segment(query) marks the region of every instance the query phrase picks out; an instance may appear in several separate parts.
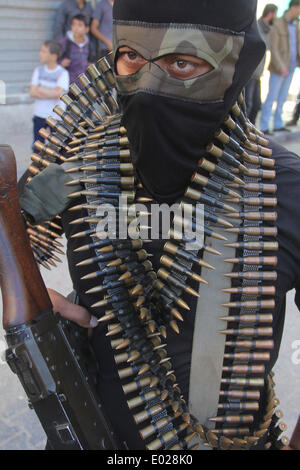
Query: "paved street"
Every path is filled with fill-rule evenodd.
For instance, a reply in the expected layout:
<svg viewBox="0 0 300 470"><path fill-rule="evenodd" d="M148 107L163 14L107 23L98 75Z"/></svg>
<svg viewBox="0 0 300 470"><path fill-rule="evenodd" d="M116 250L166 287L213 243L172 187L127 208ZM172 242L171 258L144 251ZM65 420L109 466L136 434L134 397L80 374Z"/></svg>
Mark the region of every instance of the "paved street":
<svg viewBox="0 0 300 470"><path fill-rule="evenodd" d="M45 444L45 435L33 411L28 408L25 395L17 379L12 373L3 359L3 353L5 349L4 332L0 327L0 350L1 354L0 363L0 450L36 450L43 449ZM287 315L284 336L275 372L276 391L281 403L280 407L284 413L284 420L288 425L288 430L286 434L289 438L299 413L300 367L300 315L293 301L294 292L290 292L287 299ZM0 119L3 124L0 133L0 142L12 145L16 155L18 166L18 176L20 176L29 164L30 160L31 132L31 123L30 118L32 110L30 105L18 105L14 107L0 107ZM42 274L47 286L55 289L64 294L69 294L71 286L65 259L62 265L50 272L42 268ZM300 126L284 143L290 150L300 154ZM2 303L0 298L0 315L2 318ZM280 135L281 141L285 141L285 135Z"/></svg>

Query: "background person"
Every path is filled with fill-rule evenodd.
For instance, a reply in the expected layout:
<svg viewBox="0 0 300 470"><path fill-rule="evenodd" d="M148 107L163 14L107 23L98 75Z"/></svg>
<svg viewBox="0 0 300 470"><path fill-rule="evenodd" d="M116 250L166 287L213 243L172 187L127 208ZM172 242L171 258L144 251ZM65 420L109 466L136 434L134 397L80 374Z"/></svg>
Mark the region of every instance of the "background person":
<svg viewBox="0 0 300 470"><path fill-rule="evenodd" d="M267 134L271 133L269 128L272 112L273 103L277 101L273 127L274 131L286 131L287 129L284 125L282 118L282 114L283 106L286 100L296 67L300 64L300 41L299 28L300 0L291 0L288 9L281 18L277 19L270 34L270 45L271 57L269 69L270 70L269 91L266 100L263 105L260 120L260 127L263 132Z"/></svg>
<svg viewBox="0 0 300 470"><path fill-rule="evenodd" d="M251 122L255 125L257 115L261 108L261 77L263 73L266 59L266 54L265 56L258 66L251 79L245 88L245 97L247 108L248 116ZM258 21L258 27L260 34L266 45L267 50L269 50L269 37L274 21L277 17L277 13L278 7L273 4L267 4L264 9L262 15Z"/></svg>
<svg viewBox="0 0 300 470"><path fill-rule="evenodd" d="M46 117L53 116L58 119L60 118L53 112L53 108L58 104L61 104L59 98L63 93L68 91L69 85L69 73L58 63L61 53L61 47L59 43L60 42L49 40L42 45L40 52L40 61L42 65L36 67L33 73L29 92L31 97L35 99L34 104L33 130L34 136L34 141L40 139L39 134L39 130L45 126Z"/></svg>
<svg viewBox="0 0 300 470"><path fill-rule="evenodd" d="M72 18L71 29L60 42L62 49L62 56L61 65L68 70L70 77L70 83L74 83L80 74L85 72L89 62L91 59L91 45L88 33L89 33L89 29L88 22L85 16L79 13Z"/></svg>
<svg viewBox="0 0 300 470"><path fill-rule="evenodd" d="M88 25L90 25L91 17L92 19L93 9L91 3L85 0L64 0L61 4L57 12L55 23L54 32L54 38L57 40L61 40L67 33L71 29L71 25L72 19L75 15L81 14L85 16L87 20Z"/></svg>
<svg viewBox="0 0 300 470"><path fill-rule="evenodd" d="M98 59L106 55L112 50L112 9L114 0L101 0L97 2L93 15L91 26L91 31L92 35L96 38L97 42L97 57Z"/></svg>
<svg viewBox="0 0 300 470"><path fill-rule="evenodd" d="M299 92L296 103L294 108L293 115L292 119L285 125L290 126L296 126L300 116L300 94Z"/></svg>

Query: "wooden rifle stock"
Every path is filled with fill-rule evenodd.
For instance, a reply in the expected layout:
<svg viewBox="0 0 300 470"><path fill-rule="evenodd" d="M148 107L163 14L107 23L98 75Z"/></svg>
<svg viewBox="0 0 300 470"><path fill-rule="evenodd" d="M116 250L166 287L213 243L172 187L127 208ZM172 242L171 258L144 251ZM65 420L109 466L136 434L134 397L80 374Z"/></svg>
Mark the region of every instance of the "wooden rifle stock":
<svg viewBox="0 0 300 470"><path fill-rule="evenodd" d="M3 299L3 326L5 330L12 328L31 321L44 312L51 311L52 305L32 252L21 214L18 198L16 163L14 154L11 147L1 145L0 150L0 282Z"/></svg>
<svg viewBox="0 0 300 470"><path fill-rule="evenodd" d="M10 147L0 145L0 281L3 297L3 325L6 332L6 340L9 347L6 351L6 359L12 371L16 373L51 443L54 450L94 450L117 449L119 445L110 424L105 416L98 396L94 387L95 383L86 365L94 360L93 355L87 353L87 336L81 337L82 332L79 327L63 320L52 312L52 305L31 249L22 217L18 200L15 157Z"/></svg>

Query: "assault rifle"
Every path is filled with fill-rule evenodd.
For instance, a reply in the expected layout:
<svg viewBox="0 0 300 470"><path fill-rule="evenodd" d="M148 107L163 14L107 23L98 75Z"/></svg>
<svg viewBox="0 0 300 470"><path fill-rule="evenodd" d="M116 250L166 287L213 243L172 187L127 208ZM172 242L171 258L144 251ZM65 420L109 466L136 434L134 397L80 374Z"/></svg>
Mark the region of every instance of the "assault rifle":
<svg viewBox="0 0 300 470"><path fill-rule="evenodd" d="M52 311L52 305L32 252L19 206L16 176L16 164L14 154L9 146L0 146L0 282L3 299L3 327L6 333L6 340L8 347L6 351L6 359L12 371L16 373L28 397L30 406L34 409L43 427L52 448L56 450L113 450L121 448L106 417L96 392L92 374L86 365L92 366L92 356L87 358L84 352L87 348L87 340L81 328L64 320ZM81 346L77 346L81 337Z"/></svg>

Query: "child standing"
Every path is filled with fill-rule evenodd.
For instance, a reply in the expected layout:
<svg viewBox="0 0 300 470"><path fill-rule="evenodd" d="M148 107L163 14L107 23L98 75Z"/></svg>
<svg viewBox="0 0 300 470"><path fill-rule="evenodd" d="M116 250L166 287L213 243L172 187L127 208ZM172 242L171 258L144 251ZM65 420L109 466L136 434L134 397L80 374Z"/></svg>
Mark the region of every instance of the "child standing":
<svg viewBox="0 0 300 470"><path fill-rule="evenodd" d="M89 30L88 21L84 15L79 14L72 17L71 30L67 32L66 36L60 41L62 48L62 56L61 65L69 71L71 83L76 82L78 75L85 72L89 63L90 55L90 41L88 36Z"/></svg>
<svg viewBox="0 0 300 470"><path fill-rule="evenodd" d="M39 130L46 125L46 117L53 116L57 119L60 118L53 112L53 108L58 104L60 104L59 98L63 93L68 91L69 85L69 74L58 62L61 52L61 47L58 42L49 40L42 45L40 52L40 62L43 63L34 70L31 82L30 91L30 96L35 99L34 108L33 126L34 128L34 141L38 140L42 140L39 135Z"/></svg>

